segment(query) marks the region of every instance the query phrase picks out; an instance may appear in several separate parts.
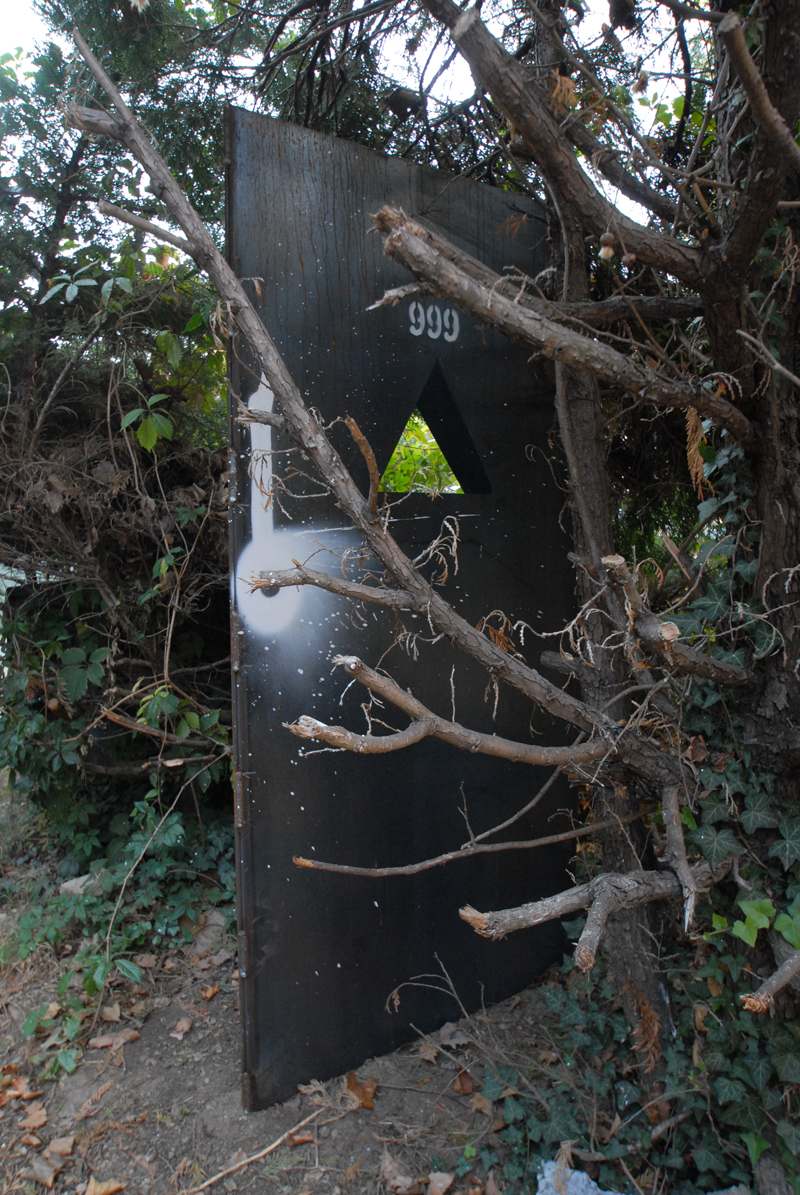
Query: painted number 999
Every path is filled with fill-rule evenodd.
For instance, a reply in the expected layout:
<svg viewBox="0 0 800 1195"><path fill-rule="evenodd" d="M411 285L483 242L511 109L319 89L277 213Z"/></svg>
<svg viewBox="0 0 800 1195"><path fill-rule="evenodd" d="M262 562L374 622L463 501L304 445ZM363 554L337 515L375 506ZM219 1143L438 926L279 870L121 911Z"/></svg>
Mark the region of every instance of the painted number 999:
<svg viewBox="0 0 800 1195"><path fill-rule="evenodd" d="M414 301L409 305L410 333L414 336L422 336L427 330L427 335L434 340L441 337L448 342L454 342L458 337L460 329L459 315L455 309L448 307L442 312L437 304L429 304L426 309L420 301Z"/></svg>

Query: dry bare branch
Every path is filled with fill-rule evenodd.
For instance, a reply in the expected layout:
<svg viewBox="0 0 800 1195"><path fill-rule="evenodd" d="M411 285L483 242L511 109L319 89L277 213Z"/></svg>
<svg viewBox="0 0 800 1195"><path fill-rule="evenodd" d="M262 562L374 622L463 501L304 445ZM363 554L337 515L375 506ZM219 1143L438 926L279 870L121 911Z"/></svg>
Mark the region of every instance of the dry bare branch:
<svg viewBox="0 0 800 1195"><path fill-rule="evenodd" d="M681 409L692 407L726 428L741 442L750 443L755 436L749 420L731 403L696 382L667 379L610 346L554 321L541 313L542 304L529 296L508 297L498 275L490 285L491 272L483 270L485 282L463 268L465 255L461 254L438 233L405 216L403 212L386 205L373 217L379 230L387 234L385 253L404 265L415 275L435 285L437 292L449 298L482 320L497 327L511 338L530 345L543 355L578 370L585 370L645 401Z"/></svg>
<svg viewBox="0 0 800 1195"><path fill-rule="evenodd" d="M800 975L800 950L797 950L784 961L781 965L755 992L748 995L739 995L745 1009L752 1012L767 1012L773 1004L775 995L792 981L796 975Z"/></svg>
<svg viewBox="0 0 800 1195"><path fill-rule="evenodd" d="M460 916L482 936L495 940L499 939L514 931L564 917L591 907L600 897L607 911L606 918L612 912L657 900L668 899L682 894L681 882L672 871L637 870L624 874L601 874L588 883L547 898L511 909L486 913L482 913L469 906L460 909ZM691 868L694 886L698 892L703 890L714 880L719 880L728 870L728 862L713 870L707 862L701 862Z"/></svg>
<svg viewBox="0 0 800 1195"><path fill-rule="evenodd" d="M636 813L622 818L587 826L532 840L504 842L492 844L472 844L451 852L410 865L380 868L370 868L331 863L297 856L293 857L293 862L300 868L375 878L417 874L441 865L481 854L502 852L508 850L528 850L587 837L600 830L630 823L643 815Z"/></svg>
<svg viewBox="0 0 800 1195"><path fill-rule="evenodd" d="M718 33L729 54L750 103L755 119L767 138L795 171L800 169L800 148L782 116L772 104L763 80L750 54L739 17L735 12L728 12L718 26Z"/></svg>

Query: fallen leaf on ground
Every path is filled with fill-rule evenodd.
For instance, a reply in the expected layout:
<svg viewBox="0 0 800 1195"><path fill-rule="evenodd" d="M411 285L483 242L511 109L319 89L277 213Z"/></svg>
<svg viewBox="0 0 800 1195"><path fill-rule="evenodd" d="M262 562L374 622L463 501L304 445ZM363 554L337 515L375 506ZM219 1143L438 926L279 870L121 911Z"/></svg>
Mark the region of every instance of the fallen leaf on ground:
<svg viewBox="0 0 800 1195"><path fill-rule="evenodd" d="M231 1156L228 1160L225 1168L229 1169L246 1161L248 1157L247 1153L240 1147Z"/></svg>
<svg viewBox="0 0 800 1195"><path fill-rule="evenodd" d="M539 1052L538 1061L546 1065L551 1065L557 1063L559 1060L559 1056L554 1052L550 1050L543 1050Z"/></svg>
<svg viewBox="0 0 800 1195"><path fill-rule="evenodd" d="M487 1180L485 1187L485 1195L503 1195L501 1190L495 1181L493 1171L490 1171Z"/></svg>
<svg viewBox="0 0 800 1195"><path fill-rule="evenodd" d="M492 1132L499 1132L503 1130L506 1126L503 1116L498 1116L495 1120L492 1127Z"/></svg>
<svg viewBox="0 0 800 1195"><path fill-rule="evenodd" d="M400 1195L407 1195L416 1184L416 1180L403 1173L398 1164L385 1147L381 1160L381 1178L387 1185L389 1189Z"/></svg>
<svg viewBox="0 0 800 1195"><path fill-rule="evenodd" d="M106 1005L101 1010L100 1017L105 1022L119 1023L121 1018L120 1007L119 1001L111 1005Z"/></svg>
<svg viewBox="0 0 800 1195"><path fill-rule="evenodd" d="M27 1115L18 1123L20 1127L26 1129L34 1129L43 1126L47 1121L47 1112L43 1104L37 1102L30 1105Z"/></svg>
<svg viewBox="0 0 800 1195"><path fill-rule="evenodd" d="M42 1095L42 1091L33 1091L30 1089L29 1082L26 1076L17 1076L7 1089L9 1094L12 1098L20 1098L24 1100L34 1099Z"/></svg>
<svg viewBox="0 0 800 1195"><path fill-rule="evenodd" d="M164 963L164 971L171 971L177 967L177 960L169 956Z"/></svg>
<svg viewBox="0 0 800 1195"><path fill-rule="evenodd" d="M453 1085L453 1091L458 1094L471 1095L474 1088L474 1081L470 1073L466 1069L461 1069L458 1073L455 1081Z"/></svg>
<svg viewBox="0 0 800 1195"><path fill-rule="evenodd" d="M134 959L135 963L140 967L146 970L155 968L157 964L156 956L152 954L142 954Z"/></svg>
<svg viewBox="0 0 800 1195"><path fill-rule="evenodd" d="M447 1022L439 1031L438 1036L439 1040L442 1045L450 1047L454 1047L469 1044L469 1038L456 1024Z"/></svg>
<svg viewBox="0 0 800 1195"><path fill-rule="evenodd" d="M493 1114L493 1103L485 1096L481 1094L474 1094L470 1101L470 1107L473 1112L479 1112L491 1117Z"/></svg>
<svg viewBox="0 0 800 1195"><path fill-rule="evenodd" d="M352 1182L360 1175L362 1166L362 1160L358 1160L346 1168L344 1178L345 1183L348 1184Z"/></svg>
<svg viewBox="0 0 800 1195"><path fill-rule="evenodd" d="M287 1144L293 1147L298 1145L310 1143L314 1141L314 1132L307 1130L296 1134L290 1134L287 1138Z"/></svg>
<svg viewBox="0 0 800 1195"><path fill-rule="evenodd" d="M147 1173L150 1178L155 1179L157 1176L158 1171L156 1163L141 1155L132 1154L132 1159Z"/></svg>
<svg viewBox="0 0 800 1195"><path fill-rule="evenodd" d="M126 1028L116 1034L108 1034L90 1039L88 1044L89 1048L98 1049L109 1048L113 1050L117 1050L126 1043L139 1039L141 1035L137 1031L130 1028Z"/></svg>
<svg viewBox="0 0 800 1195"><path fill-rule="evenodd" d="M53 1187L55 1177L59 1168L44 1159L34 1152L26 1157L26 1167L20 1174L20 1178L37 1182L49 1188Z"/></svg>
<svg viewBox="0 0 800 1195"><path fill-rule="evenodd" d="M173 1031L170 1032L170 1036L181 1042L183 1038L192 1028L193 1023L191 1019L187 1017L183 1017L178 1020Z"/></svg>
<svg viewBox="0 0 800 1195"><path fill-rule="evenodd" d="M45 1018L50 1019L54 1018L61 1010L61 1005L57 1002L51 1002L48 1006L46 1011Z"/></svg>
<svg viewBox="0 0 800 1195"><path fill-rule="evenodd" d="M322 1181L326 1172L324 1168L320 1167L315 1167L306 1172L306 1181L313 1185L315 1185Z"/></svg>
<svg viewBox="0 0 800 1195"><path fill-rule="evenodd" d="M232 952L226 949L222 949L214 955L210 956L209 961L213 966L219 966L230 960L233 956Z"/></svg>
<svg viewBox="0 0 800 1195"><path fill-rule="evenodd" d="M45 1150L45 1155L57 1155L63 1157L68 1157L71 1153L74 1145L75 1137L73 1134L65 1137L52 1139Z"/></svg>
<svg viewBox="0 0 800 1195"><path fill-rule="evenodd" d="M212 984L201 988L200 993L205 1001L210 1001L219 991L219 983L216 982Z"/></svg>
<svg viewBox="0 0 800 1195"><path fill-rule="evenodd" d="M422 1042L419 1046L419 1055L420 1059L428 1062L435 1063L439 1051L437 1047L430 1043L426 1042Z"/></svg>
<svg viewBox="0 0 800 1195"><path fill-rule="evenodd" d="M34 1134L28 1133L21 1138L21 1144L31 1147L37 1147L42 1144L41 1140Z"/></svg>
<svg viewBox="0 0 800 1195"><path fill-rule="evenodd" d="M103 1181L96 1180L94 1176L90 1176L85 1195L112 1195L124 1189L124 1184L114 1179Z"/></svg>
<svg viewBox="0 0 800 1195"><path fill-rule="evenodd" d="M484 1195L484 1187L480 1182L475 1180L471 1185L468 1185L467 1191L467 1195Z"/></svg>
<svg viewBox="0 0 800 1195"><path fill-rule="evenodd" d="M370 1110L374 1108L373 1100L377 1087L377 1082L374 1077L370 1077L362 1081L357 1081L355 1075L355 1071L351 1070L347 1086L349 1090L353 1092L360 1102L363 1107Z"/></svg>
<svg viewBox="0 0 800 1195"><path fill-rule="evenodd" d="M100 1086L81 1106L73 1118L74 1122L96 1115L99 1110L99 1106L94 1106L101 1098L114 1084L114 1080L109 1080Z"/></svg>
<svg viewBox="0 0 800 1195"><path fill-rule="evenodd" d="M454 1173L442 1172L435 1171L430 1173L429 1178L429 1188L430 1195L443 1195L451 1186L455 1177Z"/></svg>

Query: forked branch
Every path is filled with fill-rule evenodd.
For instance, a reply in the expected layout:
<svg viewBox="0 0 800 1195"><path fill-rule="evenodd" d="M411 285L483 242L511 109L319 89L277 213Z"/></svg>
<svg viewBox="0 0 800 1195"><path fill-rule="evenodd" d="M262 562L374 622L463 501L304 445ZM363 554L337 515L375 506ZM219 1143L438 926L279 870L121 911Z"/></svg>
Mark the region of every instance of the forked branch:
<svg viewBox="0 0 800 1195"><path fill-rule="evenodd" d="M753 993L740 996L745 1009L752 1012L768 1012L774 1002L775 995L789 984L796 976L800 975L800 950L797 950L785 960L781 966Z"/></svg>
<svg viewBox="0 0 800 1195"><path fill-rule="evenodd" d="M764 134L790 166L795 170L800 170L800 148L783 118L772 103L763 80L750 54L739 17L735 12L728 12L718 26L718 33L728 52L750 103L754 117Z"/></svg>
<svg viewBox="0 0 800 1195"><path fill-rule="evenodd" d="M364 754L384 753L403 748L431 735L464 750L537 766L553 766L568 767L603 757L613 750L613 743L602 740L572 746L540 747L474 731L455 722L440 718L388 676L378 673L353 656L335 656L333 663L342 667L347 674L412 718L412 725L403 731L381 736L356 734L342 727L328 725L305 715L292 724L283 724L294 734L302 738L318 740L334 747Z"/></svg>

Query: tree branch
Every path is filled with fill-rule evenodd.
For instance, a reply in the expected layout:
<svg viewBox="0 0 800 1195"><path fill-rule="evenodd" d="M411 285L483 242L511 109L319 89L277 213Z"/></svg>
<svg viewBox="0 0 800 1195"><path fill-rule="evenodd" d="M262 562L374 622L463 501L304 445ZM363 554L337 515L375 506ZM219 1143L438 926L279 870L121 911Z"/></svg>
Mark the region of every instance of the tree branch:
<svg viewBox="0 0 800 1195"><path fill-rule="evenodd" d="M408 218L398 210L385 205L373 218L379 230L387 234L385 253L405 265L416 276L420 276L434 284L439 294L445 295L484 321L497 327L511 338L531 345L541 354L576 369L590 371L607 382L634 394L638 399L681 409L692 407L730 431L737 439L749 444L754 434L750 422L734 405L698 384L668 380L609 346L555 322L541 313L541 303L529 296L520 294L513 300L506 295L508 281L483 269L484 281L474 277L477 271L464 269L466 255L462 254L435 232ZM488 275L495 279L490 286Z"/></svg>
<svg viewBox="0 0 800 1195"><path fill-rule="evenodd" d="M193 247L184 239L142 217L128 212L124 209L109 203L101 199L98 203L98 208L102 214L111 216L121 221L139 229L176 248L191 256Z"/></svg>
<svg viewBox="0 0 800 1195"><path fill-rule="evenodd" d="M781 966L753 993L739 995L745 1009L751 1012L766 1012L771 1008L776 994L790 983L795 976L800 975L800 950L797 950L785 960Z"/></svg>
<svg viewBox="0 0 800 1195"><path fill-rule="evenodd" d="M767 138L795 171L800 170L800 148L783 118L771 102L763 80L749 52L738 14L732 11L727 13L718 26L718 33L729 54L749 101L755 119Z"/></svg>
<svg viewBox="0 0 800 1195"><path fill-rule="evenodd" d="M418 863L402 866L379 868L368 868L329 863L297 856L292 857L294 864L301 868L374 878L416 874L447 863L481 854L502 852L508 850L531 849L586 837L600 830L634 821L643 815L636 813L624 818L588 826L533 840L471 845ZM460 910L462 917L465 910Z"/></svg>
<svg viewBox="0 0 800 1195"><path fill-rule="evenodd" d="M671 870L663 872L641 870L623 874L603 874L588 883L547 898L510 909L482 914L470 906L466 906L459 911L461 918L468 923L482 936L495 940L505 937L509 933L570 915L592 906L597 899L602 899L601 909L607 909L606 920L610 913L653 901L681 895L682 889L678 878ZM729 867L727 862L714 869L705 861L691 868L694 885L699 892L723 876ZM584 957L588 961L591 942L587 939ZM599 911L593 920L596 925L602 918ZM619 825L622 820L615 819L613 823Z"/></svg>
<svg viewBox="0 0 800 1195"><path fill-rule="evenodd" d="M359 602L363 601L389 608L410 610L419 613L427 613L427 603L418 596L403 590L390 590L347 581L304 566L298 566L294 569L257 573L249 580L250 588L268 590L293 586L311 585Z"/></svg>
<svg viewBox="0 0 800 1195"><path fill-rule="evenodd" d="M605 198L578 162L548 104L545 94L530 77L523 66L507 53L482 22L475 7L464 11L449 0L422 0L423 6L449 30L453 41L470 67L477 83L488 91L497 105L518 131L551 186L557 190L560 200L587 229L599 237L611 227L619 232L629 253L635 253L640 263L666 270L694 287L700 280L701 255L691 247L651 229L644 228L625 216Z"/></svg>
<svg viewBox="0 0 800 1195"><path fill-rule="evenodd" d="M687 858L680 818L678 786L666 785L662 793L662 810L665 828L667 845L662 860L671 867L680 881L684 899L684 932L688 932L693 920L698 897L698 890Z"/></svg>
<svg viewBox="0 0 800 1195"><path fill-rule="evenodd" d="M427 736L433 736L464 750L537 766L556 766L567 767L602 757L614 749L613 741L601 740L573 746L542 747L521 743L469 729L457 723L440 718L389 677L375 672L355 656L335 656L333 662L378 696L394 705L412 718L412 726L403 731L384 736L358 735L342 727L330 726L305 715L292 724L283 723L285 727L298 737L318 740L343 749L359 753L383 753L402 748Z"/></svg>

